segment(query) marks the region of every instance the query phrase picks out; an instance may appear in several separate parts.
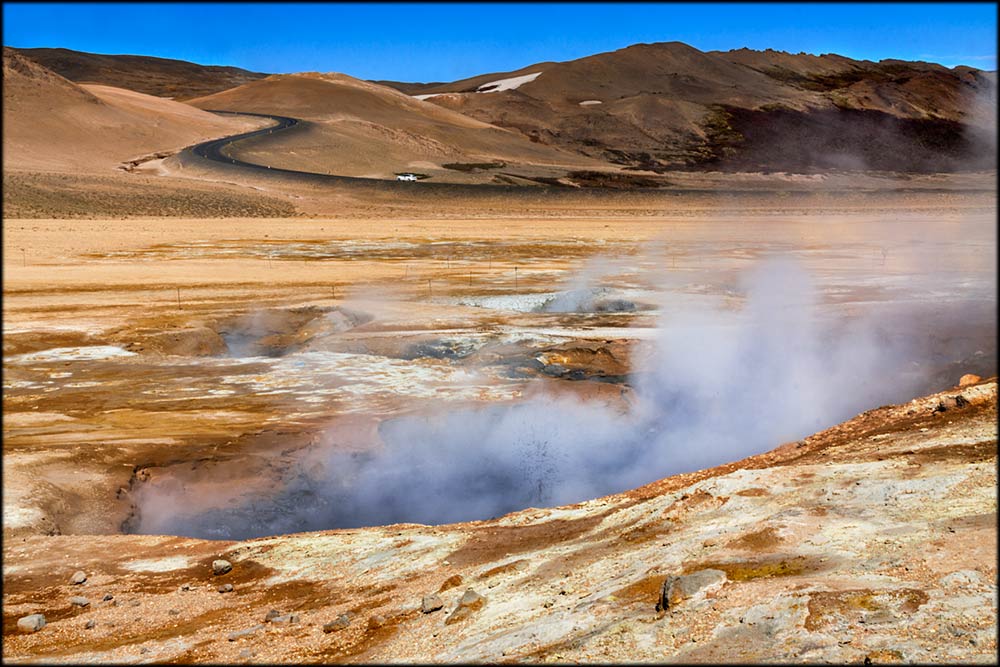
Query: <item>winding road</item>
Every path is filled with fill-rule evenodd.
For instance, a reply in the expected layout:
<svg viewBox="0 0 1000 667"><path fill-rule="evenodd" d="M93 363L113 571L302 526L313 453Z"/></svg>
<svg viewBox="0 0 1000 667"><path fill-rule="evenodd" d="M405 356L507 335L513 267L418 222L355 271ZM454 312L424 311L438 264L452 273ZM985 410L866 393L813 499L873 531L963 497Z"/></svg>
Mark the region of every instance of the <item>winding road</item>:
<svg viewBox="0 0 1000 667"><path fill-rule="evenodd" d="M271 119L276 124L261 129L208 141L184 149L181 153L182 157L194 157L242 169L248 169L276 175L284 175L315 182L364 185L384 189L412 186L414 182L403 182L392 179L381 179L336 175L287 169L249 162L230 156L223 152L226 147L249 138L304 128L309 124L301 119L270 114L221 110L205 110L218 115L247 116ZM470 193L517 193L524 190L518 186L486 184L461 184L423 181L418 187L420 191L427 190Z"/></svg>
<svg viewBox="0 0 1000 667"><path fill-rule="evenodd" d="M246 168L259 169L274 171L270 166L247 162L234 158L223 153L223 148L239 141L253 137L282 131L299 125L301 119L268 114L214 110L206 110L217 115L248 116L271 119L277 123L275 125L244 133L212 140L190 147L190 151L196 156L218 162L235 165ZM299 172L281 169L276 170L285 172L304 174L311 172Z"/></svg>

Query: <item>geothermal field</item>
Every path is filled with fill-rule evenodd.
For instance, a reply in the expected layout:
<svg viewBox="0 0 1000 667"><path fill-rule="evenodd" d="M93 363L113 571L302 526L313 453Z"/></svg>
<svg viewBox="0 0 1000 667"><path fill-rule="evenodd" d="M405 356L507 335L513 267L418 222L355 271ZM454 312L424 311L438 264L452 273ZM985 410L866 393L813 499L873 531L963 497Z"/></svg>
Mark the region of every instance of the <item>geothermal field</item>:
<svg viewBox="0 0 1000 667"><path fill-rule="evenodd" d="M570 144L571 123L542 141L499 124L477 87L497 88L525 116L533 107L522 90L546 81L527 70L446 85L364 82L342 75L216 74L187 62L159 72L175 95L152 89L137 60L74 78L92 54L71 52L50 63L43 49L4 49L3 388L3 651L12 662L987 662L996 661L997 208L995 163L982 162L996 142L981 126L934 171L910 134L896 136L905 168L803 167L800 154L736 153L744 163L668 169L645 158L628 168ZM811 87L786 90L751 66L764 52L712 54L717 70L805 114L833 113ZM995 119L995 72L960 72L983 87L968 104ZM668 69L680 63L676 42L658 56ZM952 70L914 69L945 86ZM594 120L636 153L643 147ZM41 108L57 110L34 126Z"/></svg>

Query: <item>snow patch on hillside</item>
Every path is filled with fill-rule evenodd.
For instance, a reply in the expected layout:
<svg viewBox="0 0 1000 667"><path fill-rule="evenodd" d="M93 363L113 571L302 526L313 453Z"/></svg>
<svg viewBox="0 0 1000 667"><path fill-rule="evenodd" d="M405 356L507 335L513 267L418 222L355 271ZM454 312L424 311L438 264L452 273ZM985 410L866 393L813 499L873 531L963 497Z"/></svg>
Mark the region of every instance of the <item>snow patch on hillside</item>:
<svg viewBox="0 0 1000 667"><path fill-rule="evenodd" d="M490 93L508 90L513 90L524 84L535 80L542 72L537 72L529 74L492 81L481 85L476 89L475 93ZM450 92L444 92L440 93L414 95L414 99L424 100L441 95L455 94Z"/></svg>
<svg viewBox="0 0 1000 667"><path fill-rule="evenodd" d="M538 72L515 77L507 78L489 82L478 87L476 92L481 93L489 93L515 89L524 84L535 80L542 72Z"/></svg>

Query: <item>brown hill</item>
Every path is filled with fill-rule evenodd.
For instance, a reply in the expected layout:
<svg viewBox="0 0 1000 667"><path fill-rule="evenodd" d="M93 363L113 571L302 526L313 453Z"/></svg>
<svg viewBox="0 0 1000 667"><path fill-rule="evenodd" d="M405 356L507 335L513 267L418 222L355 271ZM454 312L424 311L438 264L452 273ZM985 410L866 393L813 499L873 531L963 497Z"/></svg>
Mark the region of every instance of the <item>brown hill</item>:
<svg viewBox="0 0 1000 667"><path fill-rule="evenodd" d="M212 95L192 100L188 103L203 109L242 111L287 115L308 121L295 130L243 142L235 149L246 159L291 169L390 179L394 172L414 171L442 180L462 182L489 182L502 173L534 174L600 167L602 163L557 147L535 144L522 135L417 99L389 87L363 81L341 74L308 73L292 75L275 75Z"/></svg>
<svg viewBox="0 0 1000 667"><path fill-rule="evenodd" d="M27 48L16 51L71 81L79 83L94 83L132 90L152 95L180 100L207 95L240 85L268 75L233 67L200 65L192 62L137 55L107 55L82 52L59 48Z"/></svg>
<svg viewBox="0 0 1000 667"><path fill-rule="evenodd" d="M220 117L180 103L131 91L103 86L80 86L5 47L3 57L3 116L4 126L3 159L4 171L109 172L125 160L159 151L172 151L211 137L236 133L258 124L246 120Z"/></svg>
<svg viewBox="0 0 1000 667"><path fill-rule="evenodd" d="M929 63L888 60L875 63L836 56L746 50L704 53L678 42L638 45L569 62L538 64L512 72L486 75L447 84L421 85L420 97L494 125L515 129L537 142L558 146L617 164L657 171L680 168L802 170L847 168L901 171L931 171L981 168L995 164L990 138L982 131L992 126L996 111L994 76L968 67L949 69ZM489 84L524 77L521 82Z"/></svg>

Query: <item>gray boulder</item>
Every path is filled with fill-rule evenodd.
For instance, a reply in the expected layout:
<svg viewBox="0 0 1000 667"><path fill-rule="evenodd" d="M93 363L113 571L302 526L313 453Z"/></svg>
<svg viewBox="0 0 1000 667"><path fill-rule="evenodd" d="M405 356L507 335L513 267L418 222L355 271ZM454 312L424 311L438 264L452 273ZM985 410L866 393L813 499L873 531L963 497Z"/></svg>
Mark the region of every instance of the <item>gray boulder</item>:
<svg viewBox="0 0 1000 667"><path fill-rule="evenodd" d="M427 614L442 609L444 604L440 597L435 594L423 597L421 607L421 612Z"/></svg>
<svg viewBox="0 0 1000 667"><path fill-rule="evenodd" d="M227 573L232 570L232 563L222 559L214 560L212 564L213 574L217 576Z"/></svg>
<svg viewBox="0 0 1000 667"><path fill-rule="evenodd" d="M349 614L343 614L335 620L323 625L323 632L328 633L343 630L350 626L350 618Z"/></svg>
<svg viewBox="0 0 1000 667"><path fill-rule="evenodd" d="M18 631L26 633L32 633L36 632L45 626L46 622L45 618L43 614L32 614L19 619L17 623Z"/></svg>
<svg viewBox="0 0 1000 667"><path fill-rule="evenodd" d="M74 596L69 599L72 606L85 607L89 606L90 602L87 598L80 596Z"/></svg>
<svg viewBox="0 0 1000 667"><path fill-rule="evenodd" d="M74 585L79 585L84 583L87 579L87 575L81 570L74 573L71 578L71 583Z"/></svg>

